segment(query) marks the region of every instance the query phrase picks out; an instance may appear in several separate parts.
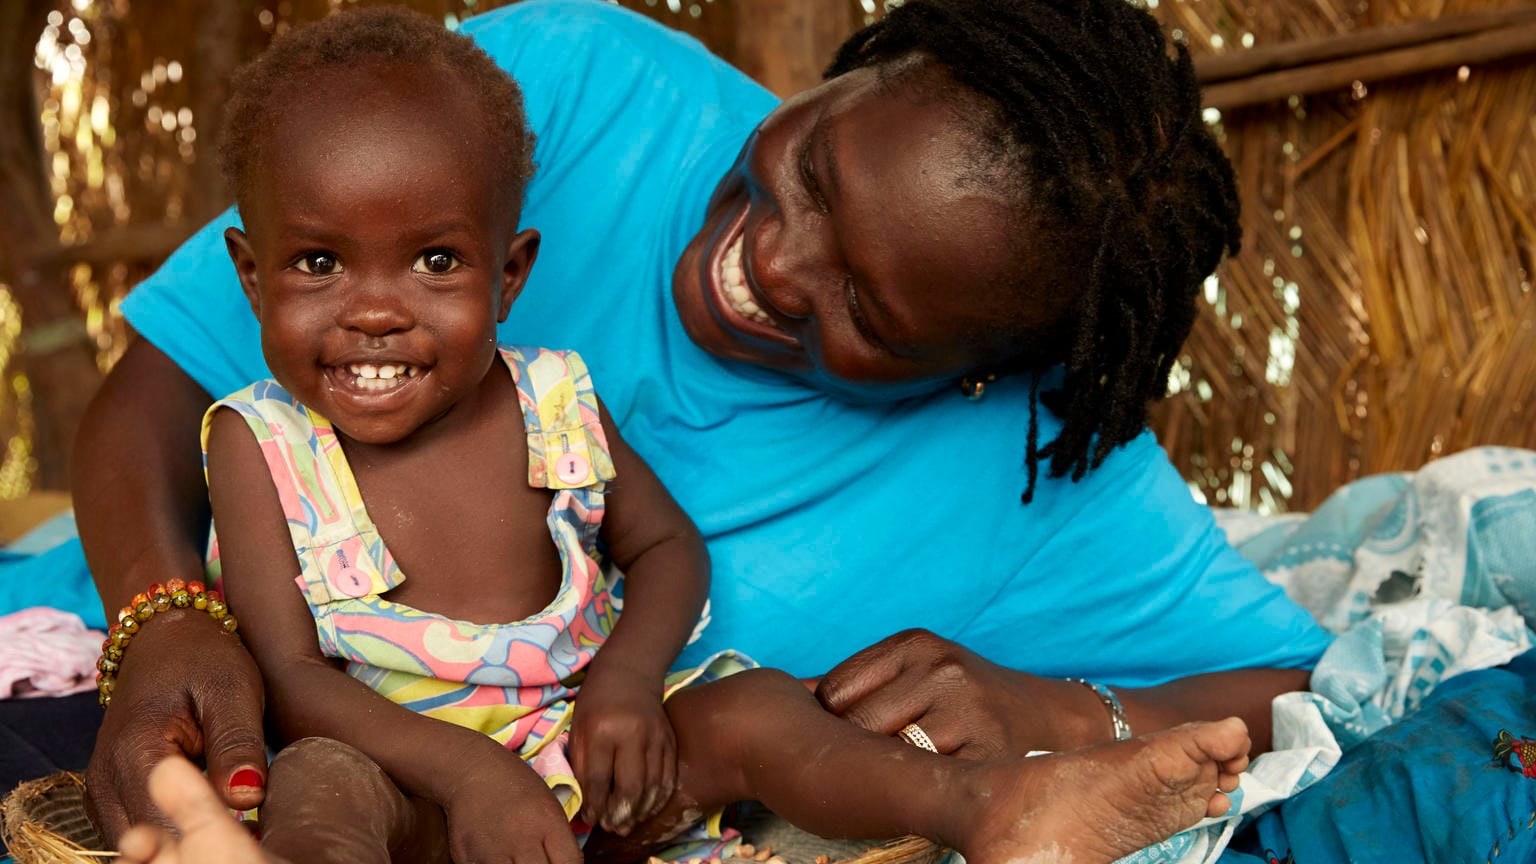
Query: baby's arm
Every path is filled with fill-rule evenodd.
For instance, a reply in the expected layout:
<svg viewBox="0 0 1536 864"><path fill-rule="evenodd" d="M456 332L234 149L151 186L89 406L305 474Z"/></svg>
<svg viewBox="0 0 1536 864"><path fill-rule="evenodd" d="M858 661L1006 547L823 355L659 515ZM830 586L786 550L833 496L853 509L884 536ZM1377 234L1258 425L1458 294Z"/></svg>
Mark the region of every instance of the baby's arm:
<svg viewBox="0 0 1536 864"><path fill-rule="evenodd" d="M350 676L319 652L313 617L294 582L300 570L274 484L254 436L236 411L220 410L212 420L208 446L208 476L213 515L218 528L225 592L264 679L269 713L286 740L317 736L343 741L370 757L404 790L438 803L446 812L452 856L455 860L499 860L509 854L518 862L577 861L580 855L561 809L541 779L520 758L481 733L420 715L393 703ZM518 795L517 807L506 807L508 795Z"/></svg>
<svg viewBox="0 0 1536 864"><path fill-rule="evenodd" d="M671 796L676 784L676 746L661 704L663 681L698 621L708 591L709 559L700 533L643 460L623 440L600 405L600 413L617 477L606 495L602 538L615 565L625 574L623 611L611 636L590 664L578 701L572 747L573 765L584 789L583 819L621 834L656 812Z"/></svg>

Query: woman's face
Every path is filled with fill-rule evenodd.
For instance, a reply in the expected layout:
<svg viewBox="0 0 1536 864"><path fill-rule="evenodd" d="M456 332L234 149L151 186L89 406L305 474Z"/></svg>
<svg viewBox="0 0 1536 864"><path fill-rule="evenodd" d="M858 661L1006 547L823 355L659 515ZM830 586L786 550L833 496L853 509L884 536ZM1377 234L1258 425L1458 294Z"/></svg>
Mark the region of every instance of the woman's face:
<svg viewBox="0 0 1536 864"><path fill-rule="evenodd" d="M944 74L934 68L897 72L890 81L869 67L851 72L787 101L761 123L713 194L704 225L685 250L674 272L674 299L689 336L709 353L766 366L819 373L854 383L948 381L994 366L1029 349L1000 332L1048 324L1052 309L1016 309L1021 294L1013 286L1018 268L1017 209L987 183L974 154L982 144L938 87L910 85L908 76Z"/></svg>

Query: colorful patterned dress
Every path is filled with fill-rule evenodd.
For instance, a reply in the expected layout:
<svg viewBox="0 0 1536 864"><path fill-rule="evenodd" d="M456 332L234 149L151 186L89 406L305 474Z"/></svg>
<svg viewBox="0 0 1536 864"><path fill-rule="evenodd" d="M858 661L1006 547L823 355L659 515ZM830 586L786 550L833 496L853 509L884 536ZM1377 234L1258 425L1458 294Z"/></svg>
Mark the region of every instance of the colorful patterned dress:
<svg viewBox="0 0 1536 864"><path fill-rule="evenodd" d="M347 661L347 672L392 701L419 713L482 732L515 751L545 779L571 818L581 807L581 793L565 754L574 701L584 669L612 631L617 612L612 587L594 556L606 485L614 471L587 368L575 352L503 347L500 353L515 382L526 431L530 485L554 492L546 521L562 562L561 588L546 609L511 624L484 625L454 620L390 601L382 595L406 580L369 516L333 427L272 380L262 381L215 403L203 418L204 460L210 423L216 410L227 407L240 413L256 437L278 492L302 574L295 580L314 616L321 652ZM667 691L721 677L751 665L745 658L727 652L697 669L670 676ZM218 580L217 539L210 545L209 577Z"/></svg>

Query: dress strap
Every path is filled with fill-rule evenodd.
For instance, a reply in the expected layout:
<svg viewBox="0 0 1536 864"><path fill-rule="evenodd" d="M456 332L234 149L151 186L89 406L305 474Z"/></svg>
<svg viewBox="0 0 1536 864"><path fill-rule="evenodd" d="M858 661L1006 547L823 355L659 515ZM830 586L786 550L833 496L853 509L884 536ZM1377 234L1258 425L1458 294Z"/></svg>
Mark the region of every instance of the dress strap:
<svg viewBox="0 0 1536 864"><path fill-rule="evenodd" d="M215 403L205 415L202 434L205 472L208 434L215 411L226 407L240 414L253 434L265 460L287 523L302 575L296 580L316 614L322 637L326 636L324 606L335 601L380 594L404 582L404 578L369 518L333 428L323 417L316 415L274 381L266 379Z"/></svg>
<svg viewBox="0 0 1536 864"><path fill-rule="evenodd" d="M514 374L528 442L529 486L553 489L590 489L601 492L615 474L599 412L597 400L586 365L576 352L504 346L501 354Z"/></svg>

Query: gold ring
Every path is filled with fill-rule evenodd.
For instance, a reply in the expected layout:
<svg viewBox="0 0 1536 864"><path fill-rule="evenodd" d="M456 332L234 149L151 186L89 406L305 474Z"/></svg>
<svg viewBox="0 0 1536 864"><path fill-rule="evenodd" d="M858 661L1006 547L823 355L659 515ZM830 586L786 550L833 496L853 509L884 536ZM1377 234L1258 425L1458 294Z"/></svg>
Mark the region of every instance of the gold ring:
<svg viewBox="0 0 1536 864"><path fill-rule="evenodd" d="M911 745L936 754L939 752L933 741L923 729L916 723L910 723L899 731L898 736L905 742Z"/></svg>

